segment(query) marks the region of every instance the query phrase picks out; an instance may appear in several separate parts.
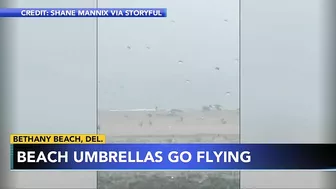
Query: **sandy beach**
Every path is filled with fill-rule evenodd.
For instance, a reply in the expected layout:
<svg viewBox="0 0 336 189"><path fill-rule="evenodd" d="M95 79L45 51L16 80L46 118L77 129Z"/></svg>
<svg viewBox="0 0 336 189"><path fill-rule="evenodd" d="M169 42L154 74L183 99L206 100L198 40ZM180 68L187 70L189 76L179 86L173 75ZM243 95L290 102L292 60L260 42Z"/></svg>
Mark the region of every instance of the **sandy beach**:
<svg viewBox="0 0 336 189"><path fill-rule="evenodd" d="M225 135L238 137L239 133L239 125L238 120L239 112L232 110L224 110L220 111L187 111L172 113L169 111L107 111L101 111L99 115L100 128L99 132L107 136L107 138L114 137L129 137L133 138L144 137L164 137L170 135L189 137L199 136L204 137L211 135ZM209 140L203 142L213 142ZM155 140L152 142L161 142Z"/></svg>
<svg viewBox="0 0 336 189"><path fill-rule="evenodd" d="M208 111L180 110L173 111L165 110L159 111L101 111L99 115L99 132L106 135L108 142L153 143L195 143L199 142L206 143L218 142L223 143L227 143L238 142L239 136L239 112L234 110L215 110ZM239 185L239 176L238 172L229 171L223 172L206 172L184 171L166 172L162 171L158 172L147 171L131 172L104 172L98 173L98 185L99 189L119 188L126 189L155 189L178 188L196 189L200 188L204 189L208 188L225 189L238 189Z"/></svg>

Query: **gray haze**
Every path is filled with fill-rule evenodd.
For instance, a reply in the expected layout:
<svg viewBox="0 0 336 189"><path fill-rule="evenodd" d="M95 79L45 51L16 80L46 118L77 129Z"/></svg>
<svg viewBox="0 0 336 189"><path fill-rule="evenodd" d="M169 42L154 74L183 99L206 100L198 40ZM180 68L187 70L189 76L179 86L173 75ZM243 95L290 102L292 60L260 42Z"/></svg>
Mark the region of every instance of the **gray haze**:
<svg viewBox="0 0 336 189"><path fill-rule="evenodd" d="M160 19L100 19L99 24L99 103L100 109L154 108L156 105L160 108L189 108L200 109L202 105L220 104L229 109L237 109L239 92L239 64L237 60L239 51L238 46L239 34L238 15L239 17L238 0L215 0L210 3L206 1L193 1L192 6L186 2L174 0L156 1L152 0L142 1L119 1L99 0L99 7L168 7L168 18ZM229 91L231 95L225 95Z"/></svg>
<svg viewBox="0 0 336 189"><path fill-rule="evenodd" d="M327 44L323 42L326 32L326 17L325 12L327 8L324 0L247 0L242 3L241 11L242 15L241 45L241 85L241 142L246 143L319 143L326 142L327 138L323 133L326 129L326 117L329 105L324 103L330 94L326 94L326 48ZM241 176L241 188L335 188L333 187L326 187L323 173L318 171L242 171Z"/></svg>
<svg viewBox="0 0 336 189"><path fill-rule="evenodd" d="M53 19L41 18L25 19L13 19L13 31L15 48L13 54L15 61L13 65L13 71L15 114L15 124L16 128L19 132L46 133L53 132L58 133L62 132L77 133L90 133L95 132L95 113L96 109L95 82L95 19L67 19L57 18ZM24 1L17 1L17 7L94 7L94 2L90 0L52 1L34 0Z"/></svg>
<svg viewBox="0 0 336 189"><path fill-rule="evenodd" d="M110 3L100 0L100 7L168 7L168 18L152 19L100 19L99 24L99 109L153 108L157 106L161 108L191 108L200 109L202 105L220 104L229 109L238 109L238 97L239 65L236 59L238 55L238 2L234 0L223 1L217 0L210 3L203 1L194 1L192 7L190 4L176 1L151 1L146 2L132 1ZM28 125L40 128L36 131L43 132L46 125L53 128L66 124L72 125L78 125L79 119L64 115L80 114L82 127L93 119L95 108L95 66L96 50L95 31L95 18L75 19L45 19L35 18L33 19L19 19L15 21L16 33L16 43L14 73L17 125L26 128L31 131ZM36 0L26 1L21 0L16 7L95 7L94 2L90 1L49 2ZM225 92L230 92L229 97ZM79 127L73 126L68 129ZM131 47L130 51L127 46Z"/></svg>

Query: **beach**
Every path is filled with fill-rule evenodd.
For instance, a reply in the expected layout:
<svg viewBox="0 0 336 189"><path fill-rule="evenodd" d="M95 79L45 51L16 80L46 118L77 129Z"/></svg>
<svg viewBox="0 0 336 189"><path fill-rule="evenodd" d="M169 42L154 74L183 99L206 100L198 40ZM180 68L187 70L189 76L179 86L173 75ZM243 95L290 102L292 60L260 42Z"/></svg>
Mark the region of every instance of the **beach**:
<svg viewBox="0 0 336 189"><path fill-rule="evenodd" d="M228 143L239 142L239 112L236 110L210 110L206 111L188 110L176 110L122 111L100 111L99 116L99 133L106 135L108 142L139 143ZM239 175L237 171L217 171L213 172L187 171L156 171L143 171L121 172L102 171L98 173L98 189L118 188L127 189L164 189L168 188L205 189L209 188L224 189L239 189Z"/></svg>

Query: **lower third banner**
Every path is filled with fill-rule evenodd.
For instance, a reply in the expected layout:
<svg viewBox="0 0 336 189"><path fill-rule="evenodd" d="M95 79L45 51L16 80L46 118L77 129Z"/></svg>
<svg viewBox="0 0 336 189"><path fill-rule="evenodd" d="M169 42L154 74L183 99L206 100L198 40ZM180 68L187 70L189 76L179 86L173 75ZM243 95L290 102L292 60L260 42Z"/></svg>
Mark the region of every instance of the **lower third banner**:
<svg viewBox="0 0 336 189"><path fill-rule="evenodd" d="M11 148L12 170L34 170L43 169L64 170L68 169L75 170L234 170L271 169L275 170L284 169L318 169L331 170L336 168L336 156L334 152L336 148L336 144L12 144Z"/></svg>

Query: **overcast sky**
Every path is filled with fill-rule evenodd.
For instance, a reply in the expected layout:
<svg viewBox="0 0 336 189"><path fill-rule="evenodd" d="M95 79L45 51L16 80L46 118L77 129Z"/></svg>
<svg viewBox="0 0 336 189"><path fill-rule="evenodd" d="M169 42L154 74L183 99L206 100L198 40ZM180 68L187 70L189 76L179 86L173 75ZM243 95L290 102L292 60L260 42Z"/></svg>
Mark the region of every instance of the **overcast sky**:
<svg viewBox="0 0 336 189"><path fill-rule="evenodd" d="M237 61L238 55L238 2L234 0L214 0L210 3L205 1L194 1L192 6L188 3L174 0L159 1L149 0L145 2L141 1L114 1L100 0L100 7L168 7L168 18L160 18L156 19L148 18L143 19L127 18L106 18L99 21L98 45L99 71L99 109L122 109L145 108L191 108L200 109L202 105L215 104L220 104L229 109L238 109L238 97L239 65ZM89 120L94 121L95 112L96 42L95 18L77 19L43 19L35 18L33 19L17 19L13 21L15 28L15 48L12 54L15 58L14 71L16 114L18 122L36 125L50 124L56 127L64 122L78 124L87 124ZM94 1L85 0L59 1L55 2L38 0L22 1L16 7L95 7ZM73 115L75 111L78 117L64 115Z"/></svg>
<svg viewBox="0 0 336 189"><path fill-rule="evenodd" d="M151 19L147 18L136 19L132 18L104 18L99 21L98 41L99 75L99 109L155 108L197 108L209 104L220 104L229 109L238 109L239 85L239 65L235 59L238 58L238 1L232 0L193 1L193 7L188 3L174 0L160 1L149 0L145 1L116 1L100 0L100 7L168 7L168 18ZM96 99L95 93L96 85L96 42L95 18L69 19L43 19L35 18L33 19L15 19L15 48L12 52L16 60L14 66L14 78L16 110L17 121L23 124L42 125L48 124L59 125L65 124L82 125L95 123ZM317 27L307 30L312 23L318 24L318 13L309 13L308 9L298 9L299 3L296 8L286 10L272 17L277 23L283 20L284 24L270 27L263 17L272 13L259 7L258 14L249 13L256 18L246 21L244 25L248 30L243 36L245 61L242 67L245 105L252 106L260 96L264 96L258 107L272 103L277 99L287 98L285 101L307 110L303 117L311 117L316 114L319 95L318 90L320 69L316 63L319 57L316 53L318 37ZM51 1L36 0L22 1L16 7L95 7L95 2L91 0ZM264 59L254 55L253 48L259 49L264 48ZM279 111L294 114L294 109L286 110L287 104L282 102ZM287 15L300 10L302 16L289 19L285 19ZM275 51L282 51L287 55L273 60ZM273 44L261 45L262 38ZM288 40L294 41L290 48L285 44ZM306 70L297 62L305 61ZM308 111L307 106L316 107ZM272 29L277 27L278 34ZM245 11L254 11L257 7ZM308 56L296 56L300 53ZM263 32L258 31L264 26ZM40 119L31 119L36 116ZM319 120L313 120L315 124ZM259 91L255 90L259 86Z"/></svg>
<svg viewBox="0 0 336 189"><path fill-rule="evenodd" d="M235 60L238 56L238 34L239 30L238 19L238 0L214 0L210 3L206 1L195 1L192 6L187 2L174 0L166 1L149 0L145 1L116 1L100 0L100 7L168 7L168 18L160 19L102 19L99 23L99 52L100 108L104 109L115 108L152 108L156 106L164 108L191 108L200 109L202 105L215 104L220 104L229 109L238 109L239 63ZM230 92L230 96L225 95Z"/></svg>
<svg viewBox="0 0 336 189"><path fill-rule="evenodd" d="M183 1L116 1L100 0L100 7L168 7L168 18L147 19L119 18L104 18L99 21L99 107L105 109L152 108L156 106L164 108L198 108L206 104L220 104L230 109L238 109L238 83L239 79L238 64L235 60L238 56L238 1L232 0L193 1L193 6ZM54 128L63 125L73 131L88 125L90 133L95 122L96 102L95 90L96 82L96 38L94 18L70 19L35 19L15 19L15 48L12 52L15 59L13 77L15 93L17 125L24 128L28 125L38 128ZM319 49L319 13L311 11L318 3L309 3L304 10L299 3L285 9L286 3L279 3L268 11L259 6L253 8L253 3L244 3L250 6L244 13L255 17L245 17L242 40L244 44L243 52L246 59L242 60L243 98L246 112L263 112L256 110L278 107L267 116L268 120L287 120L303 127L318 124L321 94L321 68L318 63L320 58ZM26 1L22 0L16 7L95 7L95 2L90 0L53 1L34 0ZM249 125L256 119L255 127L261 127L260 120L256 115L249 113L245 115ZM262 54L256 54L253 50L263 49ZM276 125L286 125L288 121L282 122L277 121ZM297 109L302 109L301 114L297 117ZM273 15L268 21L264 15ZM294 16L296 12L300 12L300 16ZM279 52L284 52L280 58ZM276 23L273 27L272 20ZM287 108L291 106L298 108Z"/></svg>

